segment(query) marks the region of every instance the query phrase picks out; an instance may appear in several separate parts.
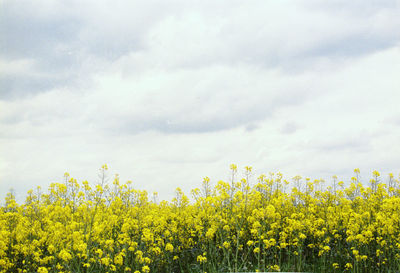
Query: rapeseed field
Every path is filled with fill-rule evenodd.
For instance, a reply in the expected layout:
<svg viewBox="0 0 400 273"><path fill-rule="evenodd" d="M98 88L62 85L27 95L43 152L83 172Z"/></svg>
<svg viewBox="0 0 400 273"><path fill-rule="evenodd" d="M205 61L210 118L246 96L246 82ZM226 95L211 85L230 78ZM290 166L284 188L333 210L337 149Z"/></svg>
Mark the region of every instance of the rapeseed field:
<svg viewBox="0 0 400 273"><path fill-rule="evenodd" d="M106 183L107 164L101 167L101 182L92 186L86 181L79 183L66 172L64 182L51 184L47 192L39 188L28 192L24 203L18 204L10 192L0 210L0 272L133 272L137 273L160 272L258 272L285 271L306 272L400 272L400 192L399 181L391 174L384 178L375 170L370 181L360 181L360 171L355 169L350 185L346 187L335 175L329 183L296 176L289 182L279 173L259 176L253 179L252 167L245 167L241 176L236 165L232 164L230 181L218 181L213 186L207 176L200 187L191 191L191 195L187 196L178 188L172 201L157 201L157 195L134 189L131 182L121 183L117 175L112 183Z"/></svg>

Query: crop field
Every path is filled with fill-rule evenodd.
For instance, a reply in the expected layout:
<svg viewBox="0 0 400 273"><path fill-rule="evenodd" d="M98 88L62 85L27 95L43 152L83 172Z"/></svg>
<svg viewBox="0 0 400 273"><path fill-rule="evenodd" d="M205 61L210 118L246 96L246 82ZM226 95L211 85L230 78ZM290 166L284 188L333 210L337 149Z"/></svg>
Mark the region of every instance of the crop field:
<svg viewBox="0 0 400 273"><path fill-rule="evenodd" d="M213 183L206 177L198 189L193 189L188 197L178 187L175 198L170 201L159 201L157 195L134 189L131 182L121 183L117 175L111 183L105 183L107 165L101 167L99 184L91 185L86 181L79 182L66 173L64 183L51 184L48 190L36 189L28 192L24 203L18 204L10 192L0 210L0 272L122 272L275 272L279 271L300 272L400 272L400 193L399 180L391 174L384 176L374 170L370 180L361 182L359 169L355 169L348 187L334 176L331 181L314 180L297 176L288 181L279 173L254 177L250 166L239 172L237 166L232 163L230 180Z"/></svg>

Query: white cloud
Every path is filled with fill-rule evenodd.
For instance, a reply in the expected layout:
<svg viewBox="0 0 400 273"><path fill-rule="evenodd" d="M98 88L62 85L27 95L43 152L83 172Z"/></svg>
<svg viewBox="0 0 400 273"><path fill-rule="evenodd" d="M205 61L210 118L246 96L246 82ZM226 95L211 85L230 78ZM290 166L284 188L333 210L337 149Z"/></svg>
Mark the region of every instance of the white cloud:
<svg viewBox="0 0 400 273"><path fill-rule="evenodd" d="M160 192L161 197L171 198L174 188L179 186L186 190L198 186L205 175L210 176L214 182L228 177L230 163L254 166L256 172L282 171L289 178L297 174L319 178L338 174L344 179L350 175L353 168L360 167L365 178L373 168L399 173L400 150L395 144L400 135L397 110L400 63L398 6L393 1L364 3L335 1L331 7L321 6L319 1L289 2L195 2L177 1L167 4L161 1L139 2L39 2L43 9L34 9L29 2L5 2L7 27L0 30L9 37L8 48L1 48L0 69L4 75L0 98L0 190L4 192L13 186L22 197L25 191L37 185L45 186L54 181L60 181L65 170L81 180L96 181L96 172L103 162L109 163L112 173L120 173L122 180L132 179L137 187ZM35 11L22 20L27 10ZM17 42L24 37L24 44Z"/></svg>

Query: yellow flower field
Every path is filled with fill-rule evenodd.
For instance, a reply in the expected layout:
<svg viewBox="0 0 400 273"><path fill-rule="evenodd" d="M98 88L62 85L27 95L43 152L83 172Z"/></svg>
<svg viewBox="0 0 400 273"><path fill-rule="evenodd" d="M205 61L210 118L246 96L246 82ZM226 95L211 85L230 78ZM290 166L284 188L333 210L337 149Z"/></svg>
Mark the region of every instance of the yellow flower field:
<svg viewBox="0 0 400 273"><path fill-rule="evenodd" d="M220 181L212 186L209 178L205 178L200 188L192 190L190 199L178 188L173 201L157 201L156 194L149 196L147 192L133 189L130 182L121 184L117 175L111 185L105 184L106 164L101 169L102 182L92 187L86 180L80 183L65 173L65 183L52 184L46 192L39 189L29 191L24 204L17 204L12 194L8 194L5 203L0 210L0 272L210 272L298 271L327 272L400 272L400 192L399 181L391 174L385 179L375 170L370 181L361 183L358 168L354 173L350 186L346 187L334 176L328 188L322 180L294 177L291 186L280 173L259 176L250 186L252 167L245 167L243 177L238 174L237 166L232 164L230 181Z"/></svg>

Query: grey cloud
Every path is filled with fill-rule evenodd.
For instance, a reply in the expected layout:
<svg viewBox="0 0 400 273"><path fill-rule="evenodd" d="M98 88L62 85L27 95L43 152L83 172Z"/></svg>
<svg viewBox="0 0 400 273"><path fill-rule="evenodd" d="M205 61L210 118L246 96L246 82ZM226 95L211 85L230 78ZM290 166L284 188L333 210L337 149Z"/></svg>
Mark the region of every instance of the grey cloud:
<svg viewBox="0 0 400 273"><path fill-rule="evenodd" d="M257 109L247 109L242 113L235 112L220 114L210 114L206 117L200 113L196 114L196 106L194 106L192 110L194 112L187 114L183 113L173 114L169 113L164 117L157 117L150 114L146 117L138 118L127 116L123 118L118 118L106 124L103 129L104 131L118 134L122 133L135 134L145 131L149 131L153 130L168 134L181 133L203 133L216 132L225 130L248 124L252 124L256 121L262 120L271 115L270 111L260 107ZM248 130L253 130L257 127L248 127ZM182 117L186 115L188 117Z"/></svg>
<svg viewBox="0 0 400 273"><path fill-rule="evenodd" d="M366 2L363 0L355 0L350 2L345 0L336 0L327 2L318 0L303 0L303 5L308 8L323 10L327 12L334 12L341 13L345 12L354 16L363 15L368 15L373 14L385 9L396 9L400 7L398 0L373 0Z"/></svg>
<svg viewBox="0 0 400 273"><path fill-rule="evenodd" d="M257 130L259 127L260 126L253 122L251 123L250 123L247 125L246 125L245 129L247 132L251 132Z"/></svg>
<svg viewBox="0 0 400 273"><path fill-rule="evenodd" d="M80 30L82 27L82 21L77 15L64 13L59 10L55 10L53 15L40 16L30 10L36 8L40 9L40 4L37 6L24 2L11 1L4 5L3 10L3 14L0 18L1 30L1 40L0 55L2 59L9 60L14 60L30 58L35 60L36 69L49 72L65 72L80 63L79 57L76 53L79 48L77 42Z"/></svg>
<svg viewBox="0 0 400 273"><path fill-rule="evenodd" d="M292 134L296 132L299 128L299 125L297 123L293 122L287 122L280 130L281 133L286 134Z"/></svg>
<svg viewBox="0 0 400 273"><path fill-rule="evenodd" d="M269 52L271 55L264 53L254 57L251 62L255 64L259 64L265 67L277 67L281 68L283 72L290 73L307 71L313 68L314 64L321 58L334 62L339 62L346 59L357 58L396 46L400 44L400 32L385 35L378 33L371 33L366 30L355 33L348 35L342 35L339 37L335 37L319 40L303 49L297 49L293 48L292 52L283 52L278 49L274 52Z"/></svg>
<svg viewBox="0 0 400 273"><path fill-rule="evenodd" d="M335 139L318 141L317 143L313 144L310 143L311 146L318 151L329 152L333 152L338 151L336 152L347 151L368 152L372 150L371 141L371 137L367 135L363 135L361 136L357 136L345 138L337 138Z"/></svg>
<svg viewBox="0 0 400 273"><path fill-rule="evenodd" d="M88 9L84 6L62 6L61 2L48 3L44 4L39 1L34 3L27 1L5 1L2 5L2 13L0 17L0 58L6 62L24 59L30 59L34 60L33 74L25 71L11 75L2 75L0 85L0 99L5 100L22 98L28 95L34 95L41 92L46 92L55 87L75 86L83 78L89 79L92 74L121 56L133 50L138 50L143 47L137 25L133 31L129 31L129 22L124 30L117 27L102 28L105 24L101 15L96 19L99 24L87 22L85 16L73 9ZM50 10L45 11L39 10L42 8ZM145 29L146 24L139 26ZM38 9L37 13L32 11Z"/></svg>
<svg viewBox="0 0 400 273"><path fill-rule="evenodd" d="M0 53L3 59L17 59L23 57L32 57L45 58L47 54L57 54L56 48L60 43L67 44L67 45L76 40L80 25L76 18L52 18L44 20L30 16L29 13L20 15L8 10L2 18L1 16L0 22L2 26L1 31L1 49Z"/></svg>
<svg viewBox="0 0 400 273"><path fill-rule="evenodd" d="M159 128L161 132L170 133L202 133L222 131L251 123L262 120L271 115L270 111L263 109L247 109L246 113L239 114L229 113L223 116L219 116L217 115L209 117L205 120L200 116L194 116L190 119L174 122L174 120L167 122L167 126L163 128ZM247 125L246 129L251 130L256 128Z"/></svg>
<svg viewBox="0 0 400 273"><path fill-rule="evenodd" d="M385 117L382 121L382 123L386 124L390 124L396 126L400 126L400 115L397 115L393 116L389 116Z"/></svg>
<svg viewBox="0 0 400 273"><path fill-rule="evenodd" d="M201 133L216 132L236 128L241 126L245 126L245 130L250 131L257 129L257 123L273 116L274 111L286 106L303 104L307 99L309 94L305 93L296 94L291 91L282 92L278 94L274 92L270 93L254 92L248 91L234 100L222 97L212 96L200 96L200 99L193 99L183 103L187 105L177 108L175 103L166 106L165 103L157 102L148 105L141 110L140 114L135 112L108 116L109 121L102 124L104 130L108 132L131 134L136 134L145 131L153 130L168 134L179 133ZM218 105L212 105L212 101L218 101ZM246 96L253 98L246 102ZM163 108L160 113L154 110ZM226 92L227 97L230 92Z"/></svg>
<svg viewBox="0 0 400 273"><path fill-rule="evenodd" d="M8 74L3 74L0 79L0 99L4 100L20 98L46 91L59 86L67 86L74 83L75 71L79 69L80 61L78 56L70 54L80 26L77 18L63 15L59 16L41 18L34 15L30 8L40 8L38 7L32 7L28 4L25 6L18 2L6 2L3 6L2 16L0 18L0 23L1 27L0 34L1 39L0 54L1 58L6 61L10 61L24 59L33 59L35 63L32 71L26 71L18 73Z"/></svg>
<svg viewBox="0 0 400 273"><path fill-rule="evenodd" d="M70 66L80 62L81 54L97 56L104 59L113 60L132 50L137 48L141 38L138 26L130 27L128 22L121 22L115 27L111 21L107 25L103 16L112 15L112 9L103 15L104 11L97 14L96 8L90 9L90 6L80 6L72 2L68 5L54 8L51 14L38 15L28 9L41 8L40 1L38 6L25 1L13 2L9 1L4 5L3 14L0 18L1 28L1 58L12 59L35 57L46 68L51 69ZM91 10L97 22L91 22L85 17ZM145 28L146 24L139 27ZM80 9L79 13L76 9Z"/></svg>
<svg viewBox="0 0 400 273"><path fill-rule="evenodd" d="M0 75L0 100L11 100L23 97L30 97L42 92L49 91L49 89L54 88L60 86L72 85L74 78L70 75L52 75L54 76L46 75L39 76L37 75Z"/></svg>
<svg viewBox="0 0 400 273"><path fill-rule="evenodd" d="M358 36L340 37L340 39L321 43L321 44L308 50L304 55L311 56L319 56L344 57L355 57L366 54L392 47L397 45L400 40L400 34L389 37L382 37L378 34L364 33L359 33Z"/></svg>

